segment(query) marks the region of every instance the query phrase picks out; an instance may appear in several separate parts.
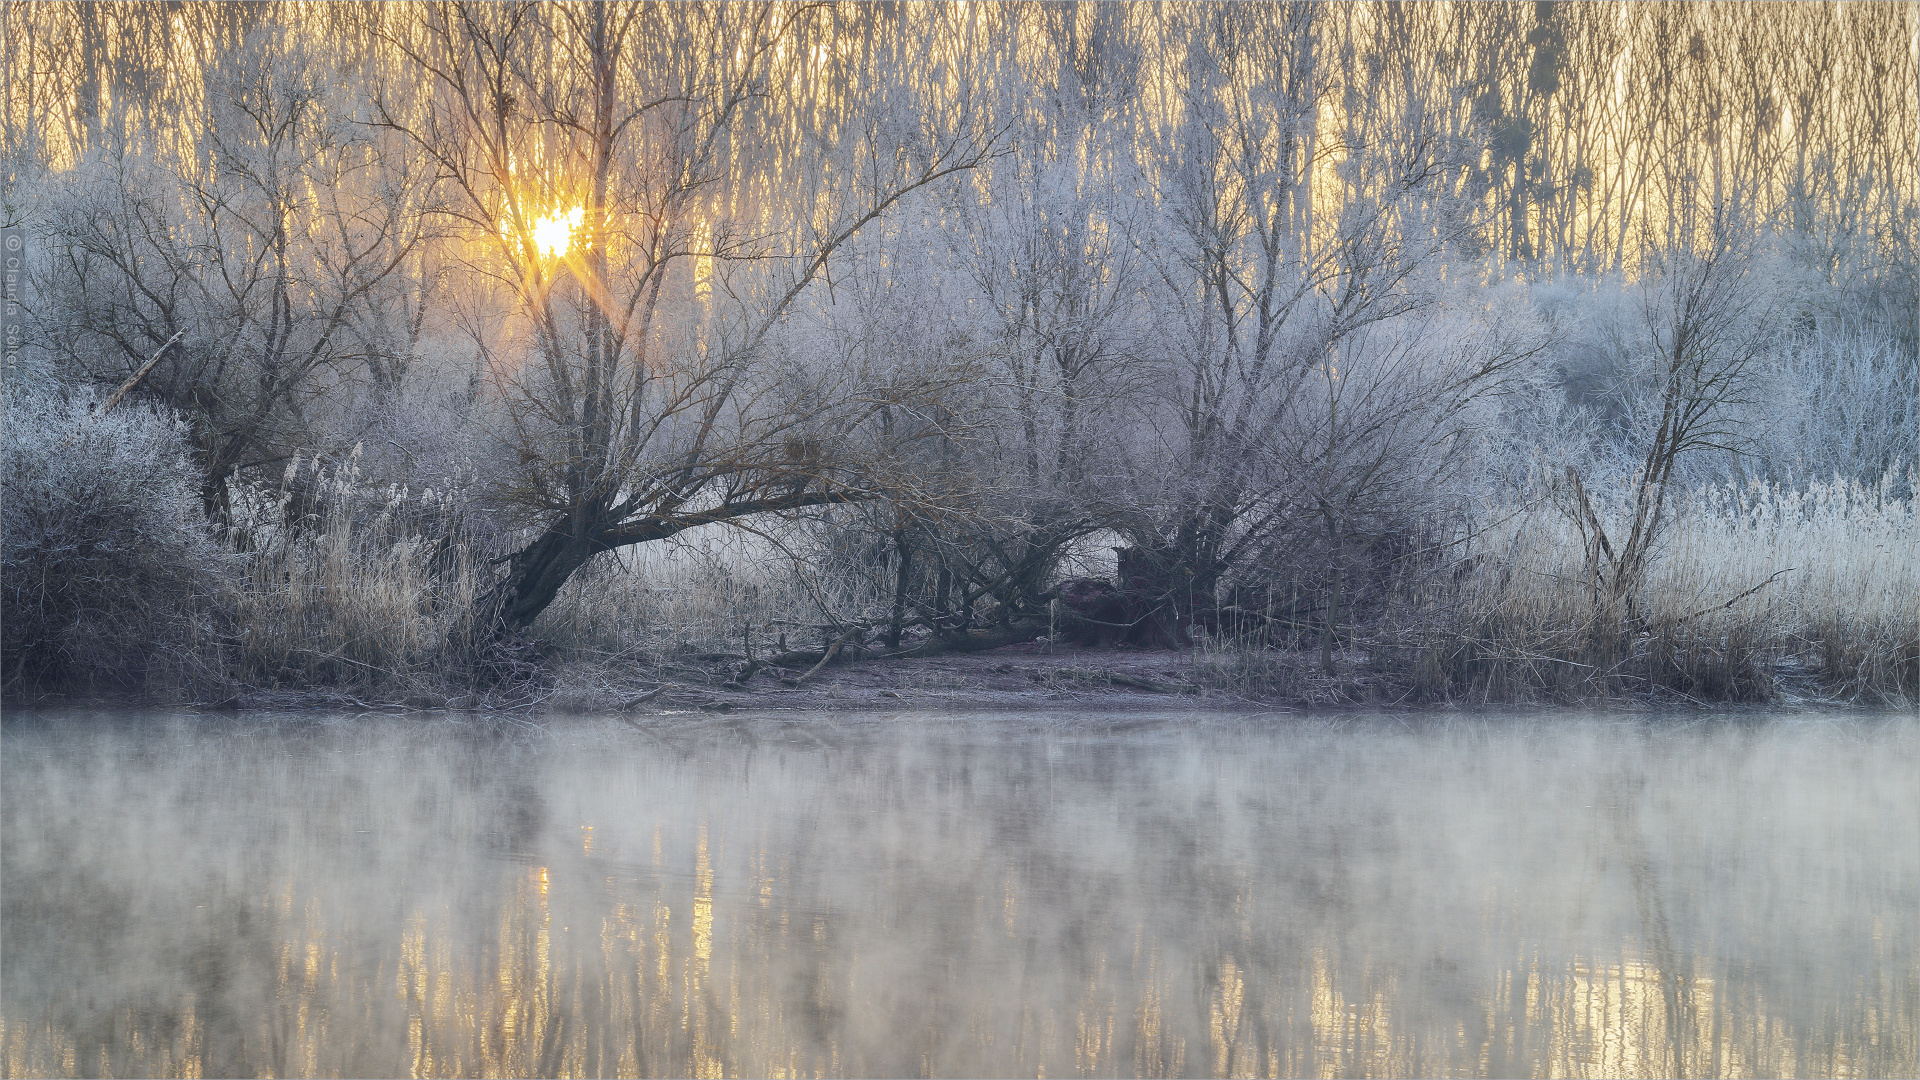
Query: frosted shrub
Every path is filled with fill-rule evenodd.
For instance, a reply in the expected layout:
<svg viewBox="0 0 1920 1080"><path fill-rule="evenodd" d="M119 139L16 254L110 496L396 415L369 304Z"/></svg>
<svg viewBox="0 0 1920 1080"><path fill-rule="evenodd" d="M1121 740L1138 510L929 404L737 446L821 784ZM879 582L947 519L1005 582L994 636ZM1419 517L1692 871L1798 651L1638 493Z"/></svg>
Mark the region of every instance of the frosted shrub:
<svg viewBox="0 0 1920 1080"><path fill-rule="evenodd" d="M9 693L64 684L139 686L157 679L200 678L209 668L212 600L222 587L230 560L204 527L183 424L130 406L103 417L90 416L89 407L38 391L9 398L0 446L4 448L3 571L5 683Z"/></svg>
<svg viewBox="0 0 1920 1080"><path fill-rule="evenodd" d="M1891 339L1846 331L1811 336L1781 353L1766 372L1745 425L1752 436L1753 473L1779 482L1803 484L1840 478L1869 484L1888 474L1897 478L1897 494L1911 496L1912 471L1920 461L1920 375L1910 355L1902 356Z"/></svg>

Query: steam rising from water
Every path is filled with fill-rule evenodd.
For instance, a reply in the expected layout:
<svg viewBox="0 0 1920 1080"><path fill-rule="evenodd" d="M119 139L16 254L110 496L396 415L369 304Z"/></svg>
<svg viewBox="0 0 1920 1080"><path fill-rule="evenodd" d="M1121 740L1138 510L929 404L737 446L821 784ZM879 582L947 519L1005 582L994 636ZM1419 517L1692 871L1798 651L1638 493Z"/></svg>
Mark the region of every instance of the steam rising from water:
<svg viewBox="0 0 1920 1080"><path fill-rule="evenodd" d="M919 715L729 721L555 721L548 729L411 719L8 718L0 843L0 1066L7 1075L1409 1075L1888 1075L1915 1071L1920 899L1916 725L1907 718L1641 722L1590 716L1450 720L1161 717L1067 722Z"/></svg>

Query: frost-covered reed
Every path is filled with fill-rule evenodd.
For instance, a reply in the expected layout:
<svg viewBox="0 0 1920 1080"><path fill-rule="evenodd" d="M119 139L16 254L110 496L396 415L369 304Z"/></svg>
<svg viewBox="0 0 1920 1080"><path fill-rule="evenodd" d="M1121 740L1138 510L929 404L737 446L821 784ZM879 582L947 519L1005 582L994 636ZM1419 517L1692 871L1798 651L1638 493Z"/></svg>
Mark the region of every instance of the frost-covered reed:
<svg viewBox="0 0 1920 1080"><path fill-rule="evenodd" d="M417 494L397 485L374 489L362 483L358 467L350 461L328 467L310 460L303 485L299 457L255 534L246 577L233 596L235 676L245 684L263 687L360 686L396 687L421 677L461 634L474 609L479 580L468 545L448 541L447 497L431 490Z"/></svg>
<svg viewBox="0 0 1920 1080"><path fill-rule="evenodd" d="M1570 517L1546 501L1475 537L1466 570L1432 609L1421 671L1427 692L1483 699L1578 696L1651 690L1704 700L1771 700L1784 695L1813 695L1872 701L1910 701L1920 698L1920 541L1911 504L1896 477L1871 485L1839 480L1795 489L1765 484L1709 488L1679 497L1641 585L1620 603L1595 586L1582 538ZM1625 514L1622 505L1596 507L1605 525Z"/></svg>

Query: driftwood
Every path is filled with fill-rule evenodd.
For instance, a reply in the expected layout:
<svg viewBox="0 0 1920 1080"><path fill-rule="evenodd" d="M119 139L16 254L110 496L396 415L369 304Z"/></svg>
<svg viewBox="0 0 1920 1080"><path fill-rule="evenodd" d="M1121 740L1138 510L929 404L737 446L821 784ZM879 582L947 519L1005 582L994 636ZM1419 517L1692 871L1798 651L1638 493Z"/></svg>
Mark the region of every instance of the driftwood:
<svg viewBox="0 0 1920 1080"><path fill-rule="evenodd" d="M658 696L667 689L668 684L664 683L626 702L619 707L621 711L629 711L646 702Z"/></svg>
<svg viewBox="0 0 1920 1080"><path fill-rule="evenodd" d="M753 659L748 661L722 684L723 688L731 690L745 689L747 684L764 664L761 660Z"/></svg>
<svg viewBox="0 0 1920 1080"><path fill-rule="evenodd" d="M931 636L910 648L887 652L875 652L851 642L859 631L849 631L823 650L797 650L780 653L757 666L780 668L806 668L804 675L782 679L787 686L796 686L812 677L830 663L864 660L917 659L949 654L966 654L987 651L1032 640L1047 631L1045 622L1037 619L1021 621L1008 626L980 631ZM749 673L744 671L729 681L736 685L745 681Z"/></svg>
<svg viewBox="0 0 1920 1080"><path fill-rule="evenodd" d="M1184 688L1173 684L1165 683L1115 672L1105 672L1108 681L1114 684L1160 693L1181 693Z"/></svg>
<svg viewBox="0 0 1920 1080"><path fill-rule="evenodd" d="M1028 620L978 633L962 633L945 636L932 636L911 649L881 654L882 659L901 659L922 658L946 654L982 652L1028 641L1046 633L1048 628L1044 620Z"/></svg>

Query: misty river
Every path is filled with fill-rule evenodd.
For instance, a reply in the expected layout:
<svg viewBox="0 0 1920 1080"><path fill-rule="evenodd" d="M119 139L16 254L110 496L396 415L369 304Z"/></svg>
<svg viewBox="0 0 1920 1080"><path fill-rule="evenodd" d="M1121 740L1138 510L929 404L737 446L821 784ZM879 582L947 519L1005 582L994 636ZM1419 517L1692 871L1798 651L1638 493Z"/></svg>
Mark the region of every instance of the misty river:
<svg viewBox="0 0 1920 1080"><path fill-rule="evenodd" d="M0 1065L6 1075L363 1076L1165 1076L1912 1076L1920 1065L1920 724L1909 715L1791 712L1649 716L1545 710L1510 714L798 714L513 720L455 716L11 714L0 729Z"/></svg>

